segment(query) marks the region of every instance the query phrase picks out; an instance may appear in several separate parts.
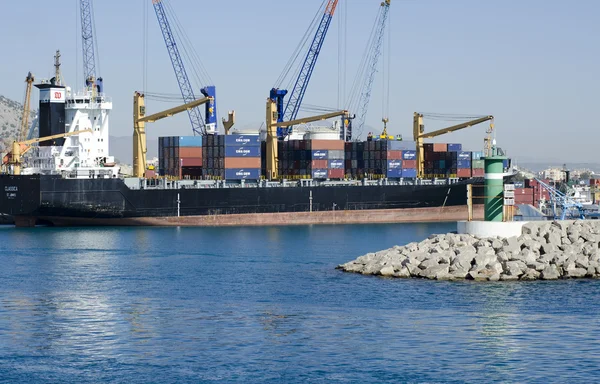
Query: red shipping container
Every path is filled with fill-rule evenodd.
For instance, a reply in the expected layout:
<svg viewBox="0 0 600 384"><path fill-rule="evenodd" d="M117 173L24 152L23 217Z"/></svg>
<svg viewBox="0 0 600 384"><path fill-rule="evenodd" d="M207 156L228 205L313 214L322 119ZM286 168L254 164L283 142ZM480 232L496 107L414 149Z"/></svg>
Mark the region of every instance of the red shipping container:
<svg viewBox="0 0 600 384"><path fill-rule="evenodd" d="M415 169L417 166L417 161L415 160L403 160L402 163L402 168L413 169Z"/></svg>
<svg viewBox="0 0 600 384"><path fill-rule="evenodd" d="M484 177L485 174L485 170L483 169L472 169L472 177Z"/></svg>
<svg viewBox="0 0 600 384"><path fill-rule="evenodd" d="M314 169L324 169L328 168L328 160L312 160L311 163L311 168Z"/></svg>
<svg viewBox="0 0 600 384"><path fill-rule="evenodd" d="M146 170L145 175L146 178L155 178L156 176L156 172L153 170Z"/></svg>
<svg viewBox="0 0 600 384"><path fill-rule="evenodd" d="M472 177L472 174L471 169L463 169L459 168L458 170L457 168L457 177L462 178L468 178Z"/></svg>
<svg viewBox="0 0 600 384"><path fill-rule="evenodd" d="M180 147L179 150L179 156L182 158L193 158L202 157L202 147Z"/></svg>
<svg viewBox="0 0 600 384"><path fill-rule="evenodd" d="M398 150L389 150L391 151L387 151L386 157L387 155L387 160L402 160L402 151Z"/></svg>
<svg viewBox="0 0 600 384"><path fill-rule="evenodd" d="M533 196L534 190L533 188L516 188L515 191L515 196L518 195L528 195Z"/></svg>
<svg viewBox="0 0 600 384"><path fill-rule="evenodd" d="M515 195L515 204L521 205L522 204L528 204L532 205L534 204L534 200L532 195Z"/></svg>
<svg viewBox="0 0 600 384"><path fill-rule="evenodd" d="M185 158L180 158L179 163L180 166L186 166L190 167L191 166L198 167L202 167L202 158L194 157L187 157Z"/></svg>
<svg viewBox="0 0 600 384"><path fill-rule="evenodd" d="M433 151L436 152L447 152L447 144L443 143L434 143L433 146Z"/></svg>
<svg viewBox="0 0 600 384"><path fill-rule="evenodd" d="M330 169L328 172L328 177L332 179L343 179L345 175L345 173L344 169Z"/></svg>

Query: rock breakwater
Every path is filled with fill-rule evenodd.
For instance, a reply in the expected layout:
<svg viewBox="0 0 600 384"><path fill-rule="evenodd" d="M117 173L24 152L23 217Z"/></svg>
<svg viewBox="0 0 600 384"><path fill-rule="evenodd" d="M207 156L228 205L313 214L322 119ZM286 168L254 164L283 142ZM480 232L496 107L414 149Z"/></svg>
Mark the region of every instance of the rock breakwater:
<svg viewBox="0 0 600 384"><path fill-rule="evenodd" d="M506 238L480 238L469 235L457 234L433 235L419 243L412 243L365 255L337 267L343 271L371 275L404 278L421 278L443 280L507 281L516 280L551 280L571 278L600 278L600 221L577 220L579 221L532 222L523 225L521 236Z"/></svg>

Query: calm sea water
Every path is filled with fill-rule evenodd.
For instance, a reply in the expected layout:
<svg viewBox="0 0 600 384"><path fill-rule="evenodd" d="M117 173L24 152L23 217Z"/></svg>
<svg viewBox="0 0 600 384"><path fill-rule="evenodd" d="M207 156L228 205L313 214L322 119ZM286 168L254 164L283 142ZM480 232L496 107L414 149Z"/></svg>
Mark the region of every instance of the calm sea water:
<svg viewBox="0 0 600 384"><path fill-rule="evenodd" d="M600 371L600 281L574 281L519 283L458 283L388 279L341 273L335 266L364 254L454 229L451 224L413 224L209 229L193 228L28 229L0 228L0 381L13 383L48 382L64 383L109 382L139 383L204 382L277 383L462 382L596 382Z"/></svg>

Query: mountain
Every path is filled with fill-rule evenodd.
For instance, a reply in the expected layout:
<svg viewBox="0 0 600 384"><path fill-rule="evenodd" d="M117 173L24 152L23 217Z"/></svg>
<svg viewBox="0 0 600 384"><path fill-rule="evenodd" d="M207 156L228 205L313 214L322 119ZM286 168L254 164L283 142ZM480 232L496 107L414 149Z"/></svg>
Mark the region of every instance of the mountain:
<svg viewBox="0 0 600 384"><path fill-rule="evenodd" d="M0 152L5 152L7 147L9 148L14 139L18 137L22 117L23 105L20 103L0 95ZM36 113L31 113L30 122L34 119Z"/></svg>
<svg viewBox="0 0 600 384"><path fill-rule="evenodd" d="M109 149L110 155L114 156L119 163L128 164L132 164L133 150L133 140L132 136L110 136L109 141ZM158 140L148 139L147 142L147 160L151 160L153 158L158 156Z"/></svg>

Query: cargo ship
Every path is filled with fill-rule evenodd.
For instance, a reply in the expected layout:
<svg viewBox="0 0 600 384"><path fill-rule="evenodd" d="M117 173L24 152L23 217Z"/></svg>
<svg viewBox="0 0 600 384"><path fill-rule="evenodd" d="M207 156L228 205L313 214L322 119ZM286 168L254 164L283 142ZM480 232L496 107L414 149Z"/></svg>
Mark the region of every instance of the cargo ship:
<svg viewBox="0 0 600 384"><path fill-rule="evenodd" d="M78 93L51 81L36 85L40 93L38 125L40 137L68 136L40 143L30 151L18 176L8 168L0 178L0 214L13 216L16 226L53 225L254 225L428 221L450 221L467 218L467 184L484 185L482 153L463 151L460 144L424 144L424 178L417 175L415 142L396 140L369 140L362 142L344 142L336 126L290 134L287 140L277 142L279 178L271 181L267 176L266 141L262 133L234 132L229 134L185 137L164 137L159 139L159 163L157 176L133 177L123 176L108 149L109 119L112 103L102 90L102 82L100 78L94 87ZM483 188L473 188L474 197L482 196Z"/></svg>

